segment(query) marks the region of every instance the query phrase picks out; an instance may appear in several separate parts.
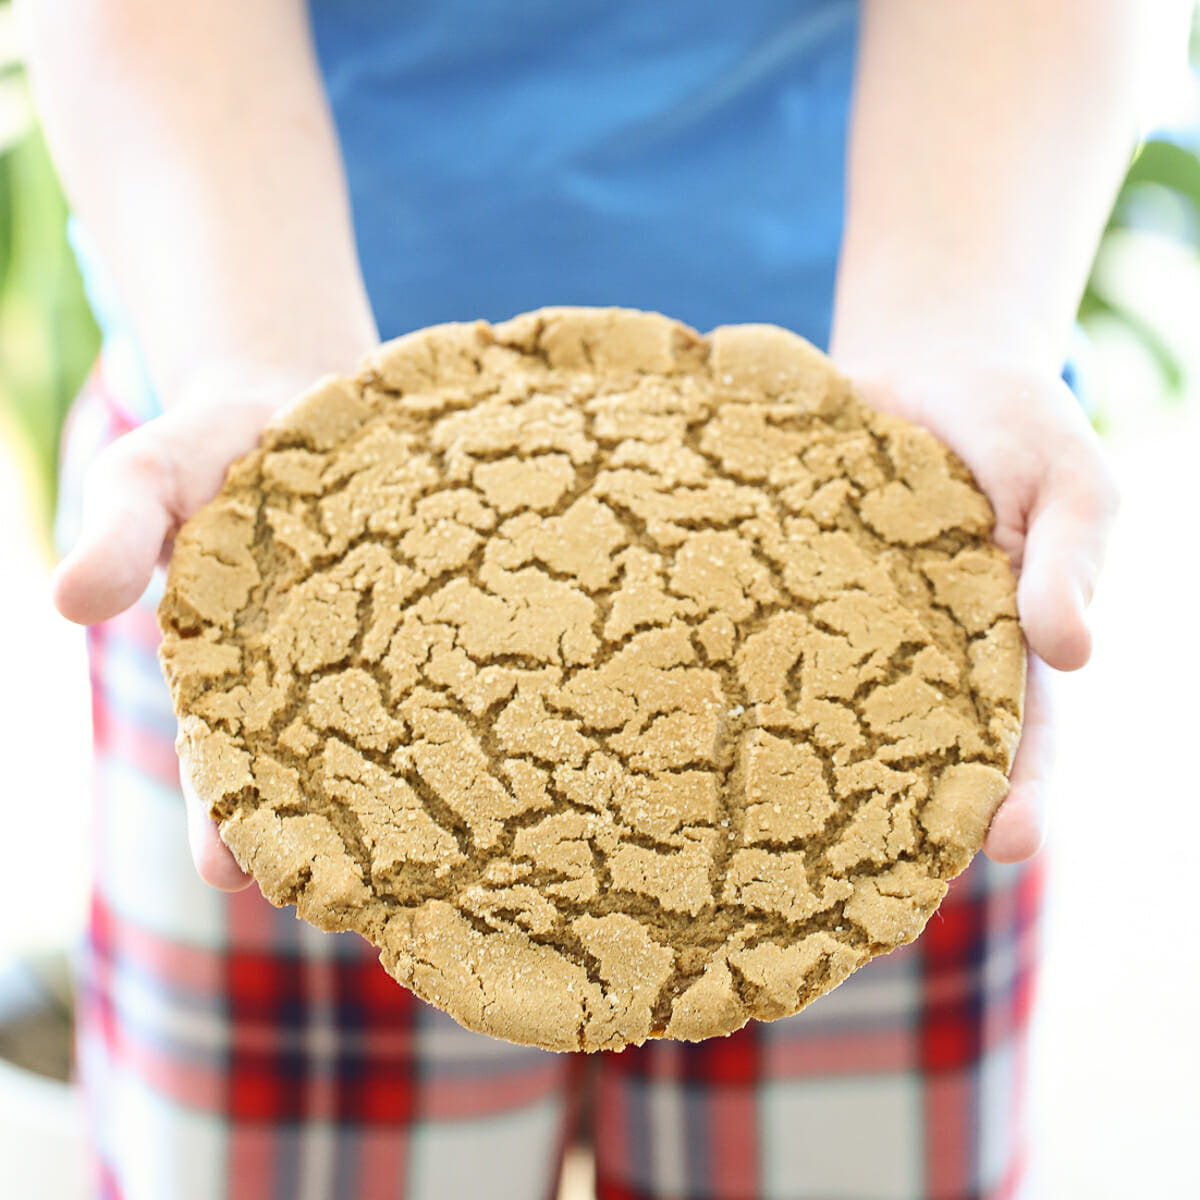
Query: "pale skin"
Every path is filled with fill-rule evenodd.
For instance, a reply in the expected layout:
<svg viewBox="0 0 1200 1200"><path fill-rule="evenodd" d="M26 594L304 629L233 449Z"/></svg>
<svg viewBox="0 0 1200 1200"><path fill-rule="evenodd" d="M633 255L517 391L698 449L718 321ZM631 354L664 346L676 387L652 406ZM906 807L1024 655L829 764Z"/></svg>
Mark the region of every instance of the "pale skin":
<svg viewBox="0 0 1200 1200"><path fill-rule="evenodd" d="M866 0L850 149L848 204L831 351L871 403L929 427L964 459L997 511L996 539L1019 571L1018 605L1032 656L1026 722L1008 793L989 830L984 852L999 863L1028 859L1043 843L1052 748L1045 675L1084 666L1092 650L1086 615L1118 503L1096 436L1058 376L1075 308L1106 213L1134 143L1148 5L1132 0ZM33 80L47 132L72 201L113 269L167 412L106 449L86 476L83 535L55 572L52 599L64 617L84 624L108 620L137 601L181 523L216 493L228 462L253 447L264 421L322 373L347 373L378 338L357 260L338 149L299 0L211 0L205 5L164 5L155 0L39 0L26 8ZM232 891L249 884L185 779L192 853L202 878Z"/></svg>

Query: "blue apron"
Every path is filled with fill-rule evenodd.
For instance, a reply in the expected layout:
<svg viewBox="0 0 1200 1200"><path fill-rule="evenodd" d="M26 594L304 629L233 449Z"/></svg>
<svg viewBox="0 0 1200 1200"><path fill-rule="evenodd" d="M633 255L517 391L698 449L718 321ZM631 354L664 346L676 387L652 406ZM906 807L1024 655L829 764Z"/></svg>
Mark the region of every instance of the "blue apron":
<svg viewBox="0 0 1200 1200"><path fill-rule="evenodd" d="M767 321L791 327L819 345L827 345L842 218L844 155L858 13L856 0L695 0L676 6L633 0L309 0L316 47L342 144L363 271L381 335L385 339L431 323L480 317L495 321L545 304L620 305L663 311L704 331L722 322ZM91 291L109 340L132 340L97 263L81 245Z"/></svg>

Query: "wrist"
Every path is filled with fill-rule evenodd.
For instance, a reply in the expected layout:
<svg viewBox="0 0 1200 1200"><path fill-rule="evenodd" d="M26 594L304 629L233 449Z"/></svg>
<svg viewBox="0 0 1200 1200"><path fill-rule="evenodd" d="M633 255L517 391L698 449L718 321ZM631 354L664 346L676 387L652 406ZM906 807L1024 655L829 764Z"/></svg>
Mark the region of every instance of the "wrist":
<svg viewBox="0 0 1200 1200"><path fill-rule="evenodd" d="M835 325L829 355L848 376L894 377L907 379L977 375L1054 379L1060 376L1066 356L1049 347L1032 345L1028 339L1004 337L945 327L932 318L927 324L910 327L892 323L879 331Z"/></svg>
<svg viewBox="0 0 1200 1200"><path fill-rule="evenodd" d="M258 357L231 355L175 367L157 385L164 409L191 408L231 403L260 409L268 416L292 401L325 375L352 375L377 342L364 337L340 350L299 355L281 361Z"/></svg>
<svg viewBox="0 0 1200 1200"><path fill-rule="evenodd" d="M1033 321L1023 314L1011 314L965 302L959 305L920 305L898 298L892 305L877 299L867 304L843 303L840 298L835 311L829 355L845 369L855 366L873 373L899 371L923 374L982 369L1023 372L1038 375L1059 375L1065 360L1071 323L1060 330Z"/></svg>
<svg viewBox="0 0 1200 1200"><path fill-rule="evenodd" d="M228 402L255 403L273 412L306 390L322 376L356 374L366 356L379 345L379 334L365 291L361 286L332 289L324 300L297 291L290 303L279 297L246 297L240 307L206 295L190 324L173 318L164 336L143 336L151 378L164 409ZM139 329L141 335L151 335L156 331Z"/></svg>
<svg viewBox="0 0 1200 1200"><path fill-rule="evenodd" d="M896 246L887 239L854 237L851 230L843 247L836 287L830 353L835 359L923 364L994 364L1056 374L1061 371L1070 343L1077 301L1074 288L1066 288L1060 278L1026 276L1016 264L947 261L945 252L929 246Z"/></svg>
<svg viewBox="0 0 1200 1200"><path fill-rule="evenodd" d="M850 380L857 394L871 407L896 414L930 429L948 442L947 426L962 422L987 424L1015 413L1051 415L1072 425L1087 421L1058 371L1018 360L986 359L951 348L942 356L907 357L874 355L855 359L834 359L837 366Z"/></svg>

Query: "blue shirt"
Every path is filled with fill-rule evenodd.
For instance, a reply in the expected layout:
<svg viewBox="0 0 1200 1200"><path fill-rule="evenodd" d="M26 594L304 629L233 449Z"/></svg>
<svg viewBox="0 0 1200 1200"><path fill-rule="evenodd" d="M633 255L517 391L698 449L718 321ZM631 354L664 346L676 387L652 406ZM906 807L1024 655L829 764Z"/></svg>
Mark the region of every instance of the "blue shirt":
<svg viewBox="0 0 1200 1200"><path fill-rule="evenodd" d="M820 345L827 344L842 218L844 155L857 23L857 0L695 0L679 5L622 0L309 0L315 43L340 137L366 285L383 338L440 321L503 318L547 304L620 305L663 311L704 331L723 322L766 321L788 326ZM128 336L118 309L84 247L83 256L108 339Z"/></svg>

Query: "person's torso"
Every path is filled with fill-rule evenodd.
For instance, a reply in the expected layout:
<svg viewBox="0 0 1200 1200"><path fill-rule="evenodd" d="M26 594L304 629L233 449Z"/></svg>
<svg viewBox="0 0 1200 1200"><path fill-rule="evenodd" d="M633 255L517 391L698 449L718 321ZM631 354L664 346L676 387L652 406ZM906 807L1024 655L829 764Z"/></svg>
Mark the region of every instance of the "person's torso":
<svg viewBox="0 0 1200 1200"><path fill-rule="evenodd" d="M502 317L545 304L619 304L663 311L704 329L721 322L757 320L786 324L822 344L827 336L829 297L841 225L843 159L857 4L844 0L693 0L685 5L646 4L641 0L528 0L520 4L471 0L310 0L316 40L344 150L365 274L384 338L435 321Z"/></svg>
<svg viewBox="0 0 1200 1200"><path fill-rule="evenodd" d="M315 41L340 137L366 284L383 338L444 320L500 319L547 304L618 305L659 310L704 330L721 323L769 320L826 345L842 219L844 155L857 21L857 0L694 0L683 6L630 0L309 0ZM100 314L111 342L123 333L114 305Z"/></svg>

